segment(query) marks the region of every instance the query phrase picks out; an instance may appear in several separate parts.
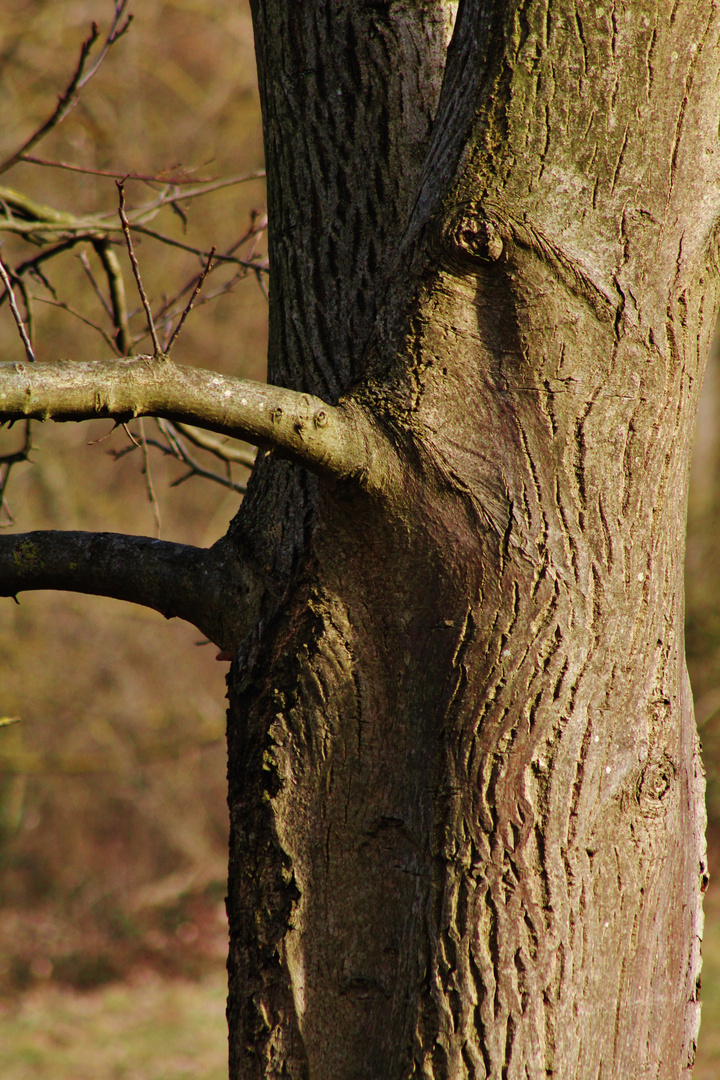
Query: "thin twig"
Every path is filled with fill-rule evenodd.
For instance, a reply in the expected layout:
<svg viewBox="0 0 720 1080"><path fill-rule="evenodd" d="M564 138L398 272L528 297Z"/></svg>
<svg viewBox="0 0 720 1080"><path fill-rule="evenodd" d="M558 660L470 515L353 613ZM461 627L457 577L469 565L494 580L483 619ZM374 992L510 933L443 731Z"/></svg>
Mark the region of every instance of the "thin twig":
<svg viewBox="0 0 720 1080"><path fill-rule="evenodd" d="M27 336L32 346L34 339L34 324L32 308L32 298L26 282L13 271L18 287L22 293L26 316Z"/></svg>
<svg viewBox="0 0 720 1080"><path fill-rule="evenodd" d="M203 467L191 456L183 444L172 424L159 420L157 424L167 443L145 435L144 446L154 448L187 466L188 471L169 485L175 488L194 476L211 481L242 495L246 494L246 486L233 481L229 471L230 463L226 463L228 467L227 477L221 475ZM139 448L143 448L143 442L137 439L126 424L121 425L129 438L129 445L108 451L116 462Z"/></svg>
<svg viewBox="0 0 720 1080"><path fill-rule="evenodd" d="M133 231L156 239L169 246L178 248L192 254L207 259L209 254L206 250L200 249L173 239L141 225L133 224L131 227ZM244 259L215 253L215 263L230 263L241 266L254 271L269 272L269 267L267 263Z"/></svg>
<svg viewBox="0 0 720 1080"><path fill-rule="evenodd" d="M112 45L116 43L128 30L133 20L133 15L129 15L122 26L119 26L129 0L115 0L115 15L105 41L93 66L78 83L77 89L81 89L89 82L99 69Z"/></svg>
<svg viewBox="0 0 720 1080"><path fill-rule="evenodd" d="M61 96L53 113L29 138L20 149L4 162L0 164L0 175L7 171L21 160L24 154L39 142L56 126L60 123L77 102L77 91L88 79L82 80L84 70L89 54L99 35L97 24L93 22L90 34L82 45L78 62L70 82L65 91ZM98 69L96 64L87 77L91 76Z"/></svg>
<svg viewBox="0 0 720 1080"><path fill-rule="evenodd" d="M20 277L28 272L38 275L47 287L47 284L39 270L39 266L43 263L66 251L71 249L81 241L74 237L48 248L17 266L14 271L16 277ZM53 291L51 287L49 291Z"/></svg>
<svg viewBox="0 0 720 1080"><path fill-rule="evenodd" d="M269 303L269 292L260 272L259 273L259 267L255 275L259 287L266 301Z"/></svg>
<svg viewBox="0 0 720 1080"><path fill-rule="evenodd" d="M10 527L16 522L7 502L7 487L11 471L14 465L29 459L29 454L32 449L32 421L28 420L24 426L24 440L22 446L19 450L0 456L0 515L5 514L6 519L5 523L0 523L0 527Z"/></svg>
<svg viewBox="0 0 720 1080"><path fill-rule="evenodd" d="M155 326L149 302L142 283L138 261L135 255L130 232L130 228L125 210L125 201L124 184L121 180L116 183L119 194L119 215L123 230L129 255L141 300L145 311L148 328L153 344L155 356L161 356L162 352Z"/></svg>
<svg viewBox="0 0 720 1080"><path fill-rule="evenodd" d="M0 456L0 465L5 466L10 466L26 460L32 447L31 428L32 421L28 420L23 427L25 431L23 445L19 450Z"/></svg>
<svg viewBox="0 0 720 1080"><path fill-rule="evenodd" d="M160 536L161 520L158 502L154 487L149 461L147 446L145 435L143 419L139 419L138 423L143 460L143 474L145 478L146 486L148 497L152 505L154 518L156 527L156 538Z"/></svg>
<svg viewBox="0 0 720 1080"><path fill-rule="evenodd" d="M95 277L85 251L82 251L79 256L80 261L82 266L94 292L109 319L112 321L113 317L112 310L101 289Z"/></svg>
<svg viewBox="0 0 720 1080"><path fill-rule="evenodd" d="M180 175L168 170L169 175L163 173L153 174L143 174L94 169L65 162L46 159L28 155L23 155L24 162L41 166L76 172L82 174L124 180L132 180L150 183L170 184L179 186L187 184L213 184L220 177L200 178L186 174Z"/></svg>
<svg viewBox="0 0 720 1080"><path fill-rule="evenodd" d="M165 422L175 429L191 443L196 446L211 453L224 462L238 464L251 469L255 462L255 451L248 451L242 450L225 442L218 437L210 433L186 424Z"/></svg>
<svg viewBox="0 0 720 1080"><path fill-rule="evenodd" d="M33 298L38 302L59 308L74 316L85 324L98 332L117 355L117 349L114 341L101 326L86 317L66 303L55 299L49 299L44 297L36 296Z"/></svg>
<svg viewBox="0 0 720 1080"><path fill-rule="evenodd" d="M2 259L0 257L0 274L6 289L9 304L21 338L23 342L28 360L31 362L35 362L35 357L31 342L26 330L15 300L10 277Z"/></svg>
<svg viewBox="0 0 720 1080"><path fill-rule="evenodd" d="M189 453L176 433L171 430L173 426L162 420L157 420L158 426L168 441L168 445L162 443L157 440L147 438L147 444L155 447L165 454L174 457L188 467L188 471L170 484L171 488L179 486L194 476L204 479L211 480L239 494L246 494L246 487L232 480L231 475L224 477L200 465Z"/></svg>
<svg viewBox="0 0 720 1080"><path fill-rule="evenodd" d="M216 248L213 246L205 266L201 273L198 277L196 285L174 331L167 344L165 352L169 355L176 340L192 308L197 297L200 292L209 273L212 267Z"/></svg>

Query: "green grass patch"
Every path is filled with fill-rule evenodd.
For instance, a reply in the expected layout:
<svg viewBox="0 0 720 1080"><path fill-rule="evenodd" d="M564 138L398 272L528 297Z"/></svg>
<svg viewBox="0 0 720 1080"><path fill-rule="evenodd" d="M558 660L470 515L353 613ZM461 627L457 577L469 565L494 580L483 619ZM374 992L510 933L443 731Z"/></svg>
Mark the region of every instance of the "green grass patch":
<svg viewBox="0 0 720 1080"><path fill-rule="evenodd" d="M226 973L221 970L199 981L162 980L157 976L83 993L48 987L24 995L14 1004L5 1004L0 1013L0 1057L3 1080L192 1080L227 1080L227 1042L225 1018Z"/></svg>

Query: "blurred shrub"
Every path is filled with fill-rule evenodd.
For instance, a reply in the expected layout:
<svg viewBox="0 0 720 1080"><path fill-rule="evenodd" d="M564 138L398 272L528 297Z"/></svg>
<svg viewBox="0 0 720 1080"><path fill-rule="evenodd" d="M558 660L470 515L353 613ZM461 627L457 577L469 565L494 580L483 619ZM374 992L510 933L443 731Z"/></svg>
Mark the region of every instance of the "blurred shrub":
<svg viewBox="0 0 720 1080"><path fill-rule="evenodd" d="M223 695L225 666L215 663L213 646L197 647L198 631L129 605L64 594L28 594L0 604L0 716L21 718L0 733L0 988L54 976L84 985L123 974L132 963L152 963L168 970L195 970L224 953L225 933L222 913L227 843ZM34 153L95 169L156 174L182 167L200 176L221 176L262 168L261 130L248 4L239 0L141 0L130 31L113 49L73 112ZM14 468L8 496L17 531L38 528L99 529L151 534L155 528L137 451L115 462L107 451L127 445L122 431L103 441L111 425L35 426L33 461ZM68 81L92 19L107 26L114 7L108 0L17 0L0 19L0 162L50 113ZM193 311L174 353L175 360L262 379L266 344L266 301L253 276L225 296ZM205 545L222 535L240 497L195 478L171 490L182 470L176 462L151 458L165 538ZM199 248L227 247L246 230L252 210L263 210L264 184L256 180L186 204L186 222L166 208L158 220L165 232ZM56 208L82 214L115 209L118 194L112 179L22 164L0 181ZM110 349L94 329L53 305L36 303L36 349L39 359L105 357ZM135 242L147 290L154 301L171 294L199 270L197 257L144 238ZM74 249L45 267L59 299L99 322L104 317ZM22 360L22 347L6 306L0 307L0 357ZM147 199L158 186L127 181L128 205ZM9 237L2 257L16 256L22 244ZM18 434L2 432L0 450L9 450ZM125 261L128 295L132 281ZM49 296L36 282L32 291Z"/></svg>

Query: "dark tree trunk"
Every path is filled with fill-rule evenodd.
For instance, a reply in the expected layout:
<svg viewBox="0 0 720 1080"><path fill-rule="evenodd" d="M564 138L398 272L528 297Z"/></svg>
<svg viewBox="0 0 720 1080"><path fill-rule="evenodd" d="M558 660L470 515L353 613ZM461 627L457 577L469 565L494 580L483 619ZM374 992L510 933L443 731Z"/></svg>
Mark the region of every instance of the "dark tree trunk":
<svg viewBox="0 0 720 1080"><path fill-rule="evenodd" d="M360 410L373 433L370 464L353 482L321 482L271 455L259 466L231 539L254 567L259 618L231 672L229 724L231 841L229 900L231 1076L340 1080L426 1078L597 1078L690 1076L697 1027L701 893L704 884L703 785L683 648L683 545L689 451L702 370L715 320L718 198L718 12L710 2L599 6L568 1L462 3L449 53L454 3L253 0L267 157L272 269L270 381Z"/></svg>

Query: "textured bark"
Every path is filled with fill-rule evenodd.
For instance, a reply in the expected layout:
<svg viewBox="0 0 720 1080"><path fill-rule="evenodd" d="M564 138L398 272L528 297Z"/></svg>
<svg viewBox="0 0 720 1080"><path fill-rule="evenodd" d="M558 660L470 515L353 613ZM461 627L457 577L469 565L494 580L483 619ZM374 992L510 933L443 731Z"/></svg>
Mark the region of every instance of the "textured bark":
<svg viewBox="0 0 720 1080"><path fill-rule="evenodd" d="M182 370L158 356L85 369L0 366L0 417L153 414L244 437L274 450L257 461L244 504L224 540L207 554L157 549L149 583L116 560L122 540L100 544L107 590L167 609L167 579L176 558L189 573L176 609L194 621L212 614L222 646L238 646L229 681L230 922L230 1078L318 1080L540 1080L673 1079L690 1076L697 1030L704 863L703 781L683 649L683 546L691 434L703 368L717 314L720 147L717 118L720 12L711 0L600 7L575 0L462 0L393 0L252 0L267 157L272 289L268 388ZM26 558L33 537L0 545L0 579L47 582L50 570ZM57 582L98 583L89 540L70 540L89 568L67 570L53 535L39 541Z"/></svg>
<svg viewBox="0 0 720 1080"><path fill-rule="evenodd" d="M328 1078L675 1077L690 1074L699 1014L697 995L704 868L702 778L684 661L682 560L689 451L697 393L716 313L718 16L711 4L625 5L466 3L461 9L419 190L404 206L409 228L386 247L372 296L378 318L362 321L354 279L375 235L372 167L356 168L351 190L342 189L350 112L357 146L397 136L399 128L370 110L359 133L355 106L343 106L346 79L389 99L387 117L400 116L393 75L408 63L400 48L381 71L370 59L394 19L423 19L432 7L395 4L259 4L255 3L273 229L272 361L288 382L332 396L361 370L367 373L348 396L387 434L397 456L373 493L341 485L295 499L306 514L285 602L245 644L231 678L230 747L231 865L231 1076ZM345 263L333 263L341 206L360 221ZM336 344L345 334L350 362L341 368Z"/></svg>

